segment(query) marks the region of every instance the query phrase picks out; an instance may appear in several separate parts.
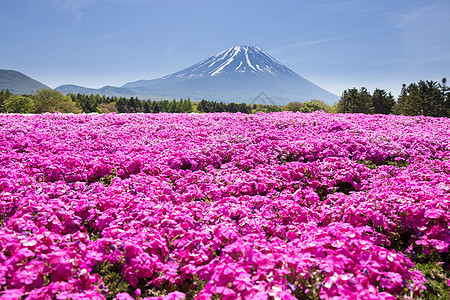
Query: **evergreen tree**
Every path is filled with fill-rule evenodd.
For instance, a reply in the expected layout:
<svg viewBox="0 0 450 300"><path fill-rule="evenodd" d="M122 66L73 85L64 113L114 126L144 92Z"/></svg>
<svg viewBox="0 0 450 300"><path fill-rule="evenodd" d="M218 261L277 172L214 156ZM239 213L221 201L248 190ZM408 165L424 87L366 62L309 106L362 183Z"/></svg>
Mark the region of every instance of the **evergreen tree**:
<svg viewBox="0 0 450 300"><path fill-rule="evenodd" d="M416 108L418 107L415 107L411 96L409 95L408 88L412 87L410 85L407 89L406 84L403 84L402 87L399 97L396 104L393 109L393 113L396 114L401 115L399 114L406 115L415 115L416 113Z"/></svg>
<svg viewBox="0 0 450 300"><path fill-rule="evenodd" d="M392 110L395 104L395 100L391 93L388 94L385 90L382 90L377 88L373 93L372 97L373 113L378 114L388 114L392 113Z"/></svg>
<svg viewBox="0 0 450 300"><path fill-rule="evenodd" d="M245 104L246 103L242 103L238 105L238 111L244 113L248 114L251 113L251 107Z"/></svg>
<svg viewBox="0 0 450 300"><path fill-rule="evenodd" d="M116 103L117 109L119 113L128 113L128 100L126 98L120 97Z"/></svg>
<svg viewBox="0 0 450 300"><path fill-rule="evenodd" d="M141 112L141 103L139 99L132 97L128 100L128 112L131 113L136 113Z"/></svg>
<svg viewBox="0 0 450 300"><path fill-rule="evenodd" d="M150 109L152 113L158 113L160 112L160 108L157 102L155 101L154 100L151 104Z"/></svg>
<svg viewBox="0 0 450 300"><path fill-rule="evenodd" d="M429 116L433 116L437 117L441 115L439 115L441 105L444 101L443 102L442 94L438 82L432 81L419 81L419 87L421 98L423 105L423 114Z"/></svg>
<svg viewBox="0 0 450 300"><path fill-rule="evenodd" d="M197 107L197 110L200 112L205 112L205 113L209 112L207 106L207 101L203 99L203 100L200 101Z"/></svg>
<svg viewBox="0 0 450 300"><path fill-rule="evenodd" d="M191 101L189 97L186 101L186 112L190 112L189 113L193 111L193 106Z"/></svg>
<svg viewBox="0 0 450 300"><path fill-rule="evenodd" d="M148 103L152 102L150 100L146 101L144 99L143 104L143 111L146 113L150 113L151 111L150 104Z"/></svg>
<svg viewBox="0 0 450 300"><path fill-rule="evenodd" d="M239 109L238 105L234 103L230 103L229 105L228 103L227 110L229 112L234 113L239 111Z"/></svg>
<svg viewBox="0 0 450 300"><path fill-rule="evenodd" d="M170 104L168 108L168 111L166 112L171 113L176 113L178 112L177 103L176 99L173 99L173 100Z"/></svg>
<svg viewBox="0 0 450 300"><path fill-rule="evenodd" d="M355 112L355 109L358 96L358 91L355 87L351 89L344 90L344 91L337 105L337 111L340 113L351 113Z"/></svg>
<svg viewBox="0 0 450 300"><path fill-rule="evenodd" d="M74 101L78 104L83 111L84 112L88 113L92 111L93 109L89 100L89 96L82 94L77 94Z"/></svg>
<svg viewBox="0 0 450 300"><path fill-rule="evenodd" d="M446 87L445 85L446 79L440 84L433 81L424 81L422 80L417 83L413 83L408 86L403 84L402 90L397 103L394 108L394 113L413 116L418 115L433 116L437 117L442 116L447 117L449 116L448 109L448 98L445 91Z"/></svg>
<svg viewBox="0 0 450 300"><path fill-rule="evenodd" d="M94 94L91 93L87 99L86 108L87 106L88 112L94 112L96 111L97 103Z"/></svg>
<svg viewBox="0 0 450 300"><path fill-rule="evenodd" d="M192 104L189 98L187 99L180 99L179 111L183 113L187 113L192 112Z"/></svg>
<svg viewBox="0 0 450 300"><path fill-rule="evenodd" d="M159 101L158 103L160 110L160 112L168 112L169 107L170 103L168 100L162 100L164 101Z"/></svg>
<svg viewBox="0 0 450 300"><path fill-rule="evenodd" d="M177 103L177 109L179 113L183 113L187 112L187 106L186 108L187 103L185 99L184 101L181 97L179 103Z"/></svg>
<svg viewBox="0 0 450 300"><path fill-rule="evenodd" d="M355 88L349 89L344 91L337 105L337 111L340 113L364 113L369 114L373 112L372 101L372 97L365 87L362 87L359 91Z"/></svg>
<svg viewBox="0 0 450 300"><path fill-rule="evenodd" d="M450 116L450 87L447 86L447 79L443 78L440 84L440 88L442 95L441 94L442 101L440 102L439 109L439 116Z"/></svg>

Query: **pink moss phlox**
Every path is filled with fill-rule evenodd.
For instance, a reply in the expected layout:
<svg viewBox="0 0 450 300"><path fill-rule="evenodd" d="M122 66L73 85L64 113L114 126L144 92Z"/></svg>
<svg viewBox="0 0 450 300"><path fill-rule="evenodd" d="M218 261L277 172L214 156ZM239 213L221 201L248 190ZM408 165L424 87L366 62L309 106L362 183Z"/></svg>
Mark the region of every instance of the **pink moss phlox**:
<svg viewBox="0 0 450 300"><path fill-rule="evenodd" d="M0 299L105 299L109 294L102 268L109 268L136 291L133 296L121 290L116 299L183 299L193 290L197 299L291 299L317 296L323 299L395 299L422 292L426 281L410 259L420 255L440 258L448 255L450 240L449 224L450 216L450 120L441 118L313 113L307 114L284 112L268 114L134 114L76 115L50 114L26 116L0 114ZM156 296L149 296L147 289L158 292ZM159 290L172 292L162 296Z"/></svg>

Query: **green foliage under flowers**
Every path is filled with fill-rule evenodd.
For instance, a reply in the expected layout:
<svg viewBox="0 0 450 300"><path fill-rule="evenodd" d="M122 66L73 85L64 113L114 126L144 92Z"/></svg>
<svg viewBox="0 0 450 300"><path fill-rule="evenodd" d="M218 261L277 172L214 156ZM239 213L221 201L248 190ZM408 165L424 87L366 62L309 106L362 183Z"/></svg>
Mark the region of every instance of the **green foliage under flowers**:
<svg viewBox="0 0 450 300"><path fill-rule="evenodd" d="M103 262L103 263L96 265L93 272L98 274L102 280L104 285L102 292L108 300L113 299L117 296L118 293L129 292L127 293L133 294L133 289L130 284L123 280L123 276L121 275L122 267L108 262Z"/></svg>
<svg viewBox="0 0 450 300"><path fill-rule="evenodd" d="M386 160L374 162L373 161L363 160L358 161L356 162L361 163L367 166L368 168L373 169L377 169L379 166L384 165L389 165L399 167L406 167L410 164L405 160L400 160L396 161L392 159L388 160Z"/></svg>
<svg viewBox="0 0 450 300"><path fill-rule="evenodd" d="M140 279L137 287L134 287L125 281L122 272L122 264L115 264L108 262L103 262L98 264L94 268L93 273L97 273L101 278L103 283L100 287L102 294L109 300L115 299L118 293L127 293L131 295L135 294L136 289L140 289L141 293L140 297L161 297L177 290L185 293L185 299L188 300L194 299L197 294L204 288L205 283L194 276L191 280L185 280L181 286L175 285L165 281L156 286L150 283L148 280Z"/></svg>
<svg viewBox="0 0 450 300"><path fill-rule="evenodd" d="M113 168L111 171L111 174L107 175L104 176L99 179L99 182L106 186L110 186L114 178L117 177L117 170Z"/></svg>
<svg viewBox="0 0 450 300"><path fill-rule="evenodd" d="M445 300L450 299L450 272L448 269L446 270L442 267L442 263L431 261L423 263L416 263L416 268L424 275L428 282L425 285L427 289L421 293L421 299L440 300Z"/></svg>

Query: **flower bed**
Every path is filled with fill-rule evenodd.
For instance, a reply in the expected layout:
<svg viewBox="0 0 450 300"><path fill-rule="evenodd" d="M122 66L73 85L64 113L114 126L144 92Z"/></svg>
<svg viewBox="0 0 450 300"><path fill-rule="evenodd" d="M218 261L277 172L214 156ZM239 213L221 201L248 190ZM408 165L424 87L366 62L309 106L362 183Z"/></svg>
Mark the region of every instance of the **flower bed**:
<svg viewBox="0 0 450 300"><path fill-rule="evenodd" d="M28 116L0 114L0 299L203 299L387 299L421 297L430 283L414 265L425 263L440 267L442 280L448 280L450 232L450 119L438 118L346 114L334 115L322 113L303 114L286 112L267 114L137 114L77 115L49 114Z"/></svg>

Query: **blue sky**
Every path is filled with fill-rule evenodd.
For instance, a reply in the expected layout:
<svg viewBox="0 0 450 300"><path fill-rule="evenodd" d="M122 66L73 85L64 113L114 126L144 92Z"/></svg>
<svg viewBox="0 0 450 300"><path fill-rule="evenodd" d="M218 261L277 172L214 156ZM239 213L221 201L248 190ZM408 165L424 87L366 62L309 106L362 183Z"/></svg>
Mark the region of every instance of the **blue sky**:
<svg viewBox="0 0 450 300"><path fill-rule="evenodd" d="M0 4L0 69L11 69L19 71L54 88L62 84L74 84L96 88L106 85L120 86L133 80L158 78L190 66L234 45L247 45L258 46L303 77L339 96L347 88L366 86L370 91L380 88L390 91L397 97L403 83L417 82L422 79L439 81L444 77L450 77L450 0L346 0L342 1L320 0L312 1L290 0L230 0L226 1L206 0L3 0Z"/></svg>

